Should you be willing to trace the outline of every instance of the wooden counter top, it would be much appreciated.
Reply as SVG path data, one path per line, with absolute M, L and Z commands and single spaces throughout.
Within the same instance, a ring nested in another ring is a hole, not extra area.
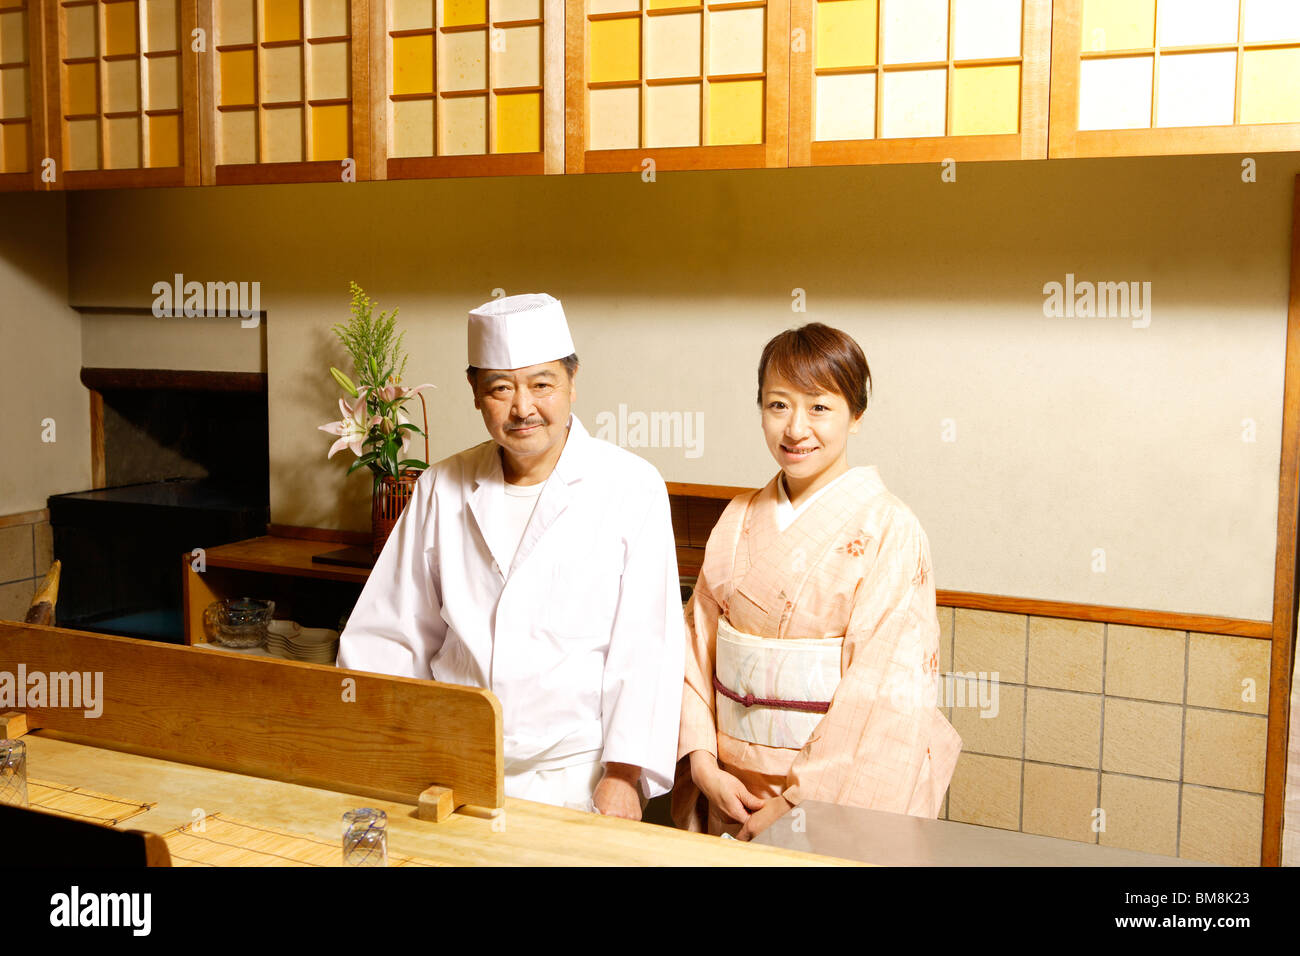
M 339 842 L 343 812 L 360 807 L 375 807 L 388 813 L 389 853 L 423 858 L 443 865 L 534 866 L 637 865 L 768 866 L 855 865 L 846 861 L 790 850 L 726 840 L 525 801 L 507 797 L 503 816 L 495 820 L 458 813 L 440 824 L 416 819 L 415 806 L 189 765 L 72 742 L 50 732 L 36 731 L 24 737 L 28 748 L 28 774 L 32 778 L 155 803 L 148 811 L 131 817 L 123 827 L 162 834 L 195 821 L 197 810 Z

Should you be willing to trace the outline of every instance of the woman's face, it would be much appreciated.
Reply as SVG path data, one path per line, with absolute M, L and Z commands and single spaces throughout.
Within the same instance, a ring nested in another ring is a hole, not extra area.
M 763 387 L 762 426 L 769 451 L 788 478 L 806 486 L 825 472 L 846 462 L 848 436 L 858 431 L 862 416 L 854 417 L 849 401 L 836 392 L 804 393 L 777 373 L 769 372 L 764 375 Z

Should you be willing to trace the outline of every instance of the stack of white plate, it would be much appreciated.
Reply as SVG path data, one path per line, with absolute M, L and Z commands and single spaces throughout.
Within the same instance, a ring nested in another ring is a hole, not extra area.
M 269 654 L 286 659 L 333 665 L 337 656 L 340 632 L 324 628 L 303 628 L 295 622 L 288 620 L 272 620 L 267 627 L 266 649 Z

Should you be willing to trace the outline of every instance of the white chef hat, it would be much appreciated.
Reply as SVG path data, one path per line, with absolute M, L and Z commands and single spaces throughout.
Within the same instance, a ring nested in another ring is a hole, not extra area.
M 472 367 L 491 369 L 518 369 L 563 358 L 576 352 L 560 301 L 545 292 L 510 296 L 492 300 L 469 312 L 468 335 L 468 361 Z

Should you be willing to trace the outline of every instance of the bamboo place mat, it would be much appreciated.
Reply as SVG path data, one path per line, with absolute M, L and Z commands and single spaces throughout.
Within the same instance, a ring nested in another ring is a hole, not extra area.
M 341 866 L 342 840 L 331 842 L 312 836 L 244 822 L 215 813 L 204 818 L 201 832 L 193 822 L 164 834 L 174 866 L 248 867 L 253 866 Z M 430 867 L 439 865 L 432 861 L 390 853 L 387 858 L 389 867 Z
M 29 779 L 28 784 L 29 807 L 63 816 L 110 826 L 116 825 L 150 809 L 154 803 L 125 799 L 82 788 Z

